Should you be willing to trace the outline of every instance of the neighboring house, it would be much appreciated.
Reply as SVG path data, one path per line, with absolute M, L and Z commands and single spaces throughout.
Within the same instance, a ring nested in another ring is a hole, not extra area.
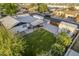
M 48 23 L 50 23 L 50 24 L 58 27 L 61 21 L 60 19 L 56 18 L 52 18 L 54 17 L 47 19 L 49 20 Z
M 63 15 L 64 17 L 65 14 L 63 10 L 55 10 L 53 13 L 54 15 L 61 16 Z
M 22 9 L 18 10 L 17 15 L 27 13 L 29 11 L 24 8 L 20 8 Z
M 78 11 L 65 11 L 65 17 L 75 17 L 79 14 Z
M 66 21 L 68 22 L 75 23 L 75 18 L 73 17 L 70 17 L 62 19 Z
M 20 3 L 18 4 L 20 8 L 26 8 L 31 4 L 29 3 Z
M 62 8 L 66 8 L 68 6 L 63 5 L 59 6 L 61 5 L 54 5 L 48 4 L 47 6 L 52 8 L 55 7 Z
M 43 16 L 36 14 L 32 16 L 35 18 L 40 19 L 42 19 L 43 21 L 44 17 Z
M 34 13 L 38 12 L 37 8 L 38 10 L 38 6 L 34 6 L 36 7 L 29 8 L 28 11 L 32 13 Z
M 48 10 L 51 12 L 55 11 L 57 8 L 53 7 L 54 8 L 48 7 Z
M 77 10 L 73 11 L 62 9 L 56 9 L 58 10 L 54 10 L 53 13 L 54 15 L 66 18 L 71 17 L 77 17 L 75 16 L 79 15 L 79 11 Z
M 72 24 L 70 23 L 64 22 L 62 21 L 59 25 L 59 32 L 64 31 L 67 33 L 68 33 L 69 36 L 72 36 L 76 30 L 77 29 L 77 25 Z
M 78 14 L 75 18 L 75 20 L 78 24 L 79 22 L 79 16 Z
M 71 22 L 67 21 L 65 21 L 62 19 L 52 18 L 47 19 L 49 20 L 48 23 L 50 23 L 50 24 L 59 28 L 58 32 L 61 33 L 59 32 L 63 31 L 67 32 L 69 36 L 72 36 L 75 32 L 77 28 L 77 25 Z
M 37 12 L 38 6 L 36 5 L 34 6 L 30 3 L 20 3 L 18 4 L 20 9 L 24 8 L 28 10 L 30 12 L 28 13 L 33 13 Z
M 69 50 L 71 51 L 67 52 L 69 53 L 64 56 L 79 56 L 79 53 L 71 49 Z
M 69 11 L 68 9 L 68 11 L 66 10 L 64 11 L 66 19 L 68 17 L 76 17 L 79 13 L 79 11 L 77 10 L 73 11 Z

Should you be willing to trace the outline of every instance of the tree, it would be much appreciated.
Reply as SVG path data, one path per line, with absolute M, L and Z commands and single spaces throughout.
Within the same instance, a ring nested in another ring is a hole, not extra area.
M 29 5 L 28 4 L 27 8 L 30 13 L 36 12 L 38 8 L 37 4 L 33 3 Z
M 65 47 L 56 43 L 53 45 L 52 44 L 51 51 L 51 55 L 56 56 L 62 56 L 63 55 L 65 51 Z
M 72 41 L 72 39 L 66 34 L 68 33 L 62 32 L 58 35 L 57 42 L 57 43 L 66 47 L 70 45 Z
M 38 5 L 38 12 L 42 13 L 47 12 L 48 12 L 48 8 L 46 4 L 40 3 Z
M 4 14 L 8 15 L 12 15 L 16 14 L 18 6 L 17 4 L 11 3 L 5 3 L 7 4 L 4 3 L 2 4 L 0 4 L 0 9 L 3 13 Z
M 26 46 L 25 47 L 25 42 L 23 41 L 24 40 L 15 36 L 9 31 L 6 29 L 1 25 L 0 28 L 0 56 L 18 56 L 23 54 L 24 52 L 24 50 Z
M 32 8 L 36 6 L 37 5 L 33 3 L 27 6 L 28 9 Z

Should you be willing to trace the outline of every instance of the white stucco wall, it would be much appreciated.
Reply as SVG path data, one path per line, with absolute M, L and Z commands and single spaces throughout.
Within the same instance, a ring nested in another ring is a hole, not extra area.
M 70 23 L 65 22 L 61 22 L 59 26 L 60 29 L 59 30 L 60 33 L 62 29 L 66 29 L 70 31 L 69 35 L 72 36 L 75 31 L 76 31 L 77 27 L 78 26 Z

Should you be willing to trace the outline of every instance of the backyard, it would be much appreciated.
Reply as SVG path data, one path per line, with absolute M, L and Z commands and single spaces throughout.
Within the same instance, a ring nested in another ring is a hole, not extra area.
M 40 28 L 38 28 L 38 29 L 31 33 L 27 34 L 21 38 L 24 38 L 22 39 L 26 42 L 25 46 L 26 44 L 26 47 L 24 51 L 25 52 L 24 55 L 29 56 L 51 56 L 49 55 L 56 56 L 60 56 L 64 55 L 65 52 L 67 48 L 65 48 L 71 44 L 71 42 L 72 42 L 70 37 L 64 32 L 61 32 L 58 36 L 57 34 L 57 38 L 56 35 L 55 37 L 53 33 L 47 31 L 47 30 Z
M 24 38 L 25 41 L 26 39 L 27 48 L 26 49 L 26 53 L 24 54 L 29 55 L 35 55 L 33 56 L 38 55 L 46 55 L 49 51 L 50 50 L 52 45 L 56 42 L 56 39 L 53 34 L 43 29 L 40 29 L 39 27 L 39 29 L 31 33 L 26 35 L 22 38 Z
M 0 47 L 1 47 L 0 51 L 1 51 L 0 55 L 3 56 L 1 55 L 14 56 L 22 56 L 20 55 L 25 56 L 52 56 L 50 55 L 55 56 L 60 56 L 64 55 L 66 47 L 70 45 L 71 41 L 71 38 L 69 36 L 68 37 L 66 33 L 62 32 L 58 35 L 56 36 L 53 35 L 55 34 L 48 32 L 48 31 L 41 28 L 38 28 L 34 31 L 33 32 L 20 37 L 18 35 L 18 37 L 14 35 L 12 34 L 14 33 L 12 33 L 6 29 L 2 26 L 0 28 L 1 28 L 0 31 L 0 41 L 1 43 Z

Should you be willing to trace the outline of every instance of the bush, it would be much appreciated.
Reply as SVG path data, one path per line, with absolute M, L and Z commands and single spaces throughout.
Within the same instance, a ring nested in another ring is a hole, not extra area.
M 44 4 L 40 3 L 39 5 L 38 3 L 38 12 L 42 13 L 47 12 L 48 12 L 48 9 L 46 4 Z
M 72 41 L 72 40 L 65 32 L 61 32 L 58 36 L 57 41 L 57 43 L 66 47 L 70 45 Z
M 7 30 L 2 26 L 0 26 L 0 56 L 18 56 L 23 54 L 24 53 L 24 49 L 26 46 L 25 45 L 25 41 L 24 43 L 23 39 L 18 38 L 12 34 L 12 33 Z
M 3 3 L 1 4 L 0 5 L 0 9 L 4 15 L 15 15 L 17 11 L 18 7 L 18 5 L 14 3 Z
M 62 56 L 63 55 L 65 51 L 65 47 L 56 43 L 53 45 L 52 45 L 51 49 L 52 47 L 51 51 L 51 55 L 56 56 Z

